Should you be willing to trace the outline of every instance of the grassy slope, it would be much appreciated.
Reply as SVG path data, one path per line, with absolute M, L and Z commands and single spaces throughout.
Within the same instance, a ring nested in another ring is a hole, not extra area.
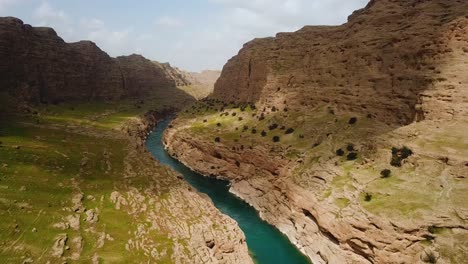
M 151 181 L 158 187 L 154 192 L 154 198 L 163 201 L 171 196 L 170 191 L 178 183 L 173 175 L 168 176 L 167 170 L 145 159 L 140 160 L 129 146 L 129 139 L 118 130 L 126 122 L 150 109 L 155 110 L 164 108 L 166 104 L 181 104 L 184 98 L 173 98 L 168 102 L 162 98 L 153 98 L 142 105 L 129 101 L 114 103 L 81 103 L 41 107 L 37 116 L 2 115 L 0 122 L 0 254 L 2 263 L 17 263 L 30 258 L 39 263 L 51 262 L 56 263 L 57 259 L 51 256 L 53 243 L 59 234 L 67 233 L 69 247 L 63 255 L 67 258 L 73 258 L 73 253 L 80 253 L 79 261 L 89 263 L 95 254 L 108 263 L 133 263 L 142 262 L 148 259 L 148 254 L 141 250 L 125 250 L 127 240 L 134 238 L 140 224 L 144 222 L 139 214 L 130 212 L 130 208 L 116 209 L 110 198 L 112 191 L 118 191 L 123 194 L 134 188 L 141 192 Z M 158 231 L 152 230 L 149 236 L 159 249 L 158 263 L 172 263 L 172 247 L 175 241 L 169 237 L 168 231 L 162 229 Z M 53 224 L 62 223 L 68 215 L 75 215 L 72 198 L 80 193 L 84 196 L 82 203 L 80 226 L 78 230 L 56 228 Z M 84 208 L 99 210 L 99 221 L 93 224 L 85 221 Z M 170 212 L 162 203 L 160 210 L 163 216 L 171 217 Z M 99 240 L 104 232 L 110 235 L 103 245 Z M 140 204 L 147 204 L 148 208 L 155 205 L 146 200 Z M 76 242 L 83 238 L 82 247 Z M 176 242 L 183 245 L 184 240 Z
M 268 155 L 279 156 L 290 161 L 293 181 L 302 187 L 320 195 L 324 202 L 334 204 L 342 211 L 353 205 L 374 214 L 397 221 L 444 225 L 455 225 L 464 222 L 458 214 L 465 212 L 467 197 L 465 176 L 467 168 L 462 161 L 468 157 L 468 150 L 466 134 L 468 123 L 459 121 L 441 126 L 433 126 L 429 131 L 426 123 L 418 123 L 402 128 L 391 127 L 365 116 L 347 114 L 338 116 L 325 107 L 314 109 L 305 113 L 266 109 L 253 109 L 246 107 L 243 112 L 238 105 L 224 105 L 220 103 L 200 103 L 183 112 L 179 117 L 177 123 L 185 125 L 185 134 L 213 142 L 219 136 L 222 145 L 238 150 L 241 146 L 254 148 L 258 145 L 267 146 L 270 151 Z M 447 231 L 437 236 L 440 244 L 440 252 L 447 258 L 454 260 L 465 258 L 468 245 L 461 241 L 468 241 L 467 232 Z M 398 168 L 390 165 L 392 147 L 401 147 L 406 145 L 416 152 Z M 349 162 L 346 158 L 348 144 L 353 144 L 358 155 L 356 160 Z M 312 175 L 327 175 L 328 184 L 317 183 Z M 382 178 L 379 172 L 389 168 L 392 172 L 390 178 Z M 445 164 L 443 158 L 448 156 L 456 158 L 451 165 Z M 294 133 L 286 135 L 283 128 L 294 128 Z M 345 153 L 343 157 L 337 157 L 336 152 L 340 147 Z M 357 117 L 357 123 L 352 125 L 348 123 L 352 116 Z M 440 216 L 451 219 L 450 223 L 438 221 Z M 278 124 L 279 128 L 272 130 L 268 128 L 272 124 Z M 365 197 L 367 193 L 373 196 L 370 201 L 366 201 Z M 274 136 L 280 137 L 280 142 L 276 143 L 272 140 Z M 261 137 L 261 131 L 266 131 L 268 135 Z M 260 121 L 258 117 L 263 113 L 265 118 Z M 257 134 L 252 134 L 252 128 L 256 128 Z

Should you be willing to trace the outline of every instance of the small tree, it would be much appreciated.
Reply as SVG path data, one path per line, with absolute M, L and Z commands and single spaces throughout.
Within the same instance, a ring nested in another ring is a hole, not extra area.
M 383 169 L 385 170 L 382 170 L 380 174 L 382 178 L 386 178 L 390 177 L 391 173 L 391 170 L 387 169 Z
M 274 136 L 273 138 L 273 142 L 277 143 L 278 142 L 280 141 L 280 137 L 278 136 Z
M 261 133 L 262 138 L 263 137 L 266 137 L 267 136 L 267 132 L 264 131 L 264 129 Z
M 359 155 L 355 152 L 352 152 L 347 155 L 347 160 L 349 161 L 356 160 L 358 156 Z
M 294 129 L 292 128 L 288 128 L 285 132 L 285 134 L 290 134 L 294 133 Z
M 269 126 L 269 130 L 273 130 L 277 128 L 278 128 L 278 124 L 274 123 L 276 124 L 273 124 Z
M 366 193 L 364 197 L 364 201 L 369 202 L 372 200 L 372 195 L 368 193 Z
M 351 125 L 355 124 L 357 122 L 357 118 L 355 117 L 353 117 L 349 119 L 348 123 Z
M 220 127 L 221 127 L 221 123 L 217 123 L 217 126 Z
M 348 144 L 346 148 L 348 152 L 349 151 L 354 151 L 354 145 L 352 144 Z
M 343 150 L 341 148 L 337 150 L 336 151 L 336 155 L 339 156 L 343 156 L 345 154 Z
M 258 131 L 254 128 L 251 130 L 252 134 L 256 134 L 257 132 Z
M 215 142 L 219 143 L 220 141 L 220 137 L 216 137 L 215 140 Z

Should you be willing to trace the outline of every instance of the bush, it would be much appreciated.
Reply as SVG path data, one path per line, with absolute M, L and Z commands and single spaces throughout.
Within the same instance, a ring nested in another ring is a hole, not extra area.
M 278 128 L 278 124 L 273 124 L 269 126 L 269 130 L 273 130 L 277 128 Z
M 249 128 L 249 126 L 245 125 L 244 124 L 243 131 L 247 131 Z
M 364 197 L 364 201 L 369 202 L 372 200 L 372 195 L 368 193 L 366 193 Z
M 207 122 L 206 118 L 204 121 L 203 119 L 203 123 L 207 123 Z
M 256 134 L 257 132 L 258 131 L 254 128 L 251 130 L 252 134 Z
M 355 152 L 352 152 L 347 155 L 347 160 L 349 161 L 356 160 L 358 156 L 359 155 Z
M 357 118 L 355 117 L 354 117 L 350 118 L 351 119 L 347 122 L 351 125 L 352 125 L 356 123 L 357 122 Z
M 403 148 L 399 149 L 395 147 L 392 147 L 392 158 L 390 164 L 391 165 L 395 167 L 401 167 L 402 165 L 402 161 L 407 158 L 413 154 L 412 150 L 411 150 L 405 146 Z
M 280 141 L 280 137 L 278 136 L 274 136 L 273 138 L 273 142 L 275 142 L 275 143 Z
M 354 145 L 352 144 L 348 144 L 346 148 L 348 152 L 349 151 L 354 151 Z
M 382 178 L 386 178 L 390 177 L 391 173 L 391 170 L 387 169 L 383 169 L 385 170 L 382 170 L 380 174 Z
M 339 156 L 343 156 L 345 154 L 343 150 L 342 149 L 338 149 L 337 151 L 336 149 L 336 155 Z
M 262 138 L 263 137 L 266 137 L 267 135 L 267 133 L 263 130 L 261 133 Z
M 221 123 L 217 123 L 217 126 L 220 127 L 221 127 Z
M 285 134 L 290 134 L 294 133 L 294 129 L 292 128 L 288 128 L 285 132 Z
M 244 118 L 240 117 L 239 116 L 238 121 L 242 121 L 243 119 Z
M 216 137 L 215 140 L 215 142 L 219 143 L 220 141 L 220 137 Z
M 233 117 L 237 115 L 236 111 L 235 113 L 234 111 L 232 114 Z
M 240 162 L 236 160 L 236 162 L 235 163 L 237 167 L 240 167 Z

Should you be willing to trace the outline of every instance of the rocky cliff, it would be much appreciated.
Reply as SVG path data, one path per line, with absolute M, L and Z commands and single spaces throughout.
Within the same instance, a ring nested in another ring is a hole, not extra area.
M 75 43 L 65 43 L 52 28 L 31 27 L 15 17 L 0 18 L 0 91 L 31 102 L 44 102 L 55 103 L 66 100 L 91 100 L 100 99 L 113 100 L 126 98 L 147 96 L 163 89 L 175 89 L 177 84 L 187 82 L 182 76 L 171 75 L 172 67 L 163 67 L 158 63 L 150 61 L 139 55 L 124 56 L 116 58 L 112 58 L 90 41 L 82 41 Z
M 466 205 L 468 185 L 468 139 L 465 132 L 468 128 L 468 80 L 466 75 L 468 56 L 468 3 L 464 1 L 421 1 L 375 0 L 349 17 L 348 23 L 340 26 L 305 27 L 297 32 L 278 34 L 275 38 L 257 39 L 248 43 L 225 66 L 216 84 L 212 98 L 189 108 L 179 115 L 165 135 L 165 144 L 172 155 L 203 175 L 214 175 L 232 181 L 231 190 L 254 206 L 263 218 L 277 227 L 315 263 L 463 263 L 468 255 L 468 218 Z
M 280 33 L 274 38 L 256 39 L 244 45 L 243 49 L 225 65 L 221 77 L 216 84 L 213 97 L 229 101 L 256 102 L 263 106 L 272 106 L 304 109 L 314 107 L 325 102 L 344 112 L 355 111 L 372 115 L 387 122 L 408 123 L 414 121 L 417 111 L 421 114 L 420 118 L 450 118 L 454 115 L 466 115 L 466 77 L 462 70 L 466 69 L 467 41 L 467 2 L 460 0 L 438 1 L 398 1 L 372 0 L 365 9 L 357 11 L 349 17 L 349 22 L 341 26 L 307 26 L 295 33 Z

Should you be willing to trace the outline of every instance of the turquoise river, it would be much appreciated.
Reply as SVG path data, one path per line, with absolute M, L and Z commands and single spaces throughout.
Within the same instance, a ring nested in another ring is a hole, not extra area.
M 310 262 L 281 232 L 271 225 L 261 219 L 255 209 L 229 192 L 229 183 L 221 180 L 205 177 L 193 171 L 169 155 L 164 148 L 162 142 L 162 135 L 165 128 L 170 124 L 170 119 L 166 119 L 161 121 L 147 139 L 146 144 L 147 148 L 153 155 L 157 159 L 162 163 L 169 166 L 183 175 L 187 182 L 188 182 L 200 192 L 207 194 L 211 199 L 216 207 L 223 213 L 234 219 L 239 225 L 245 234 L 248 247 L 251 255 L 256 263 L 261 264 L 309 264 Z

